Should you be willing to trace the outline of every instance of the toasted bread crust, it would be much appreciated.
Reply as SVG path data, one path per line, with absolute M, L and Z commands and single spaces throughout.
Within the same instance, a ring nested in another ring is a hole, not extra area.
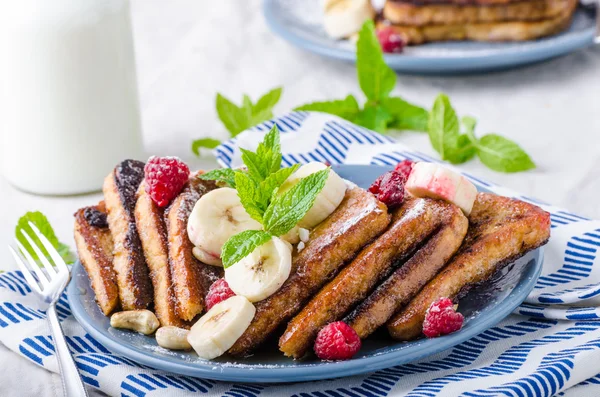
M 279 290 L 265 300 L 256 303 L 256 313 L 251 325 L 228 352 L 238 356 L 248 355 L 257 347 L 283 323 L 301 310 L 303 306 L 328 280 L 332 278 L 345 263 L 353 258 L 363 247 L 382 233 L 388 225 L 391 219 L 386 207 L 371 194 L 355 186 L 348 190 L 344 199 L 337 209 L 311 233 L 311 239 L 303 250 L 293 257 L 292 274 Z
M 469 229 L 462 245 L 458 252 L 444 269 L 418 293 L 416 297 L 387 324 L 391 337 L 401 340 L 410 340 L 419 337 L 422 332 L 422 325 L 426 311 L 433 302 L 442 297 L 455 298 L 458 294 L 472 286 L 488 280 L 497 270 L 547 242 L 550 236 L 550 215 L 539 207 L 518 200 L 487 193 L 479 193 L 469 218 Z
M 558 33 L 564 30 L 569 26 L 577 4 L 577 0 L 566 0 L 567 5 L 564 11 L 550 18 L 532 21 L 515 21 L 468 23 L 457 23 L 442 25 L 411 26 L 407 25 L 392 25 L 393 30 L 404 38 L 405 42 L 410 45 L 421 44 L 426 42 L 441 41 L 471 40 L 478 41 L 521 41 L 532 40 Z M 378 27 L 388 26 L 385 22 L 379 22 Z
M 113 258 L 112 252 L 113 246 L 112 237 L 108 228 L 97 227 L 90 224 L 89 220 L 85 217 L 86 210 L 91 210 L 105 213 L 104 203 L 100 202 L 98 206 L 92 206 L 79 209 L 75 214 L 74 237 L 79 258 L 90 279 L 91 286 L 95 294 L 95 298 L 98 305 L 102 311 L 107 316 L 119 308 L 119 295 L 116 274 L 113 268 L 112 262 Z
M 442 25 L 512 21 L 537 21 L 556 17 L 562 15 L 570 9 L 570 2 L 563 0 L 526 0 L 495 6 L 491 5 L 483 6 L 479 4 L 463 4 L 459 5 L 451 3 L 435 4 L 423 4 L 419 5 L 408 1 L 386 2 L 383 11 L 383 18 L 394 24 L 411 26 Z
M 108 222 L 114 243 L 113 256 L 113 267 L 116 272 L 122 310 L 130 310 L 145 309 L 151 306 L 153 298 L 152 286 L 135 222 L 134 214 L 137 190 L 143 178 L 143 171 L 144 163 L 133 160 L 125 160 L 116 167 L 105 179 L 103 189 L 108 216 Z
M 167 235 L 163 209 L 154 202 L 146 192 L 145 187 L 145 182 L 142 182 L 138 190 L 135 211 L 135 219 L 154 291 L 154 311 L 162 326 L 174 326 L 187 328 L 189 326 L 176 315 L 175 302 L 172 286 L 171 275 L 169 265 Z
M 168 206 L 165 212 L 165 219 L 166 223 L 170 271 L 176 305 L 175 306 L 178 317 L 183 320 L 190 321 L 204 310 L 204 299 L 210 285 L 223 275 L 223 269 L 199 262 L 192 254 L 193 246 L 188 236 L 187 229 L 187 221 L 196 202 L 206 193 L 216 188 L 215 182 L 202 180 L 194 174 L 177 198 Z
M 456 214 L 460 224 L 457 236 L 451 241 L 446 241 L 453 248 L 445 260 L 456 251 L 465 235 L 468 223 L 460 209 L 444 202 L 430 199 L 407 198 L 405 202 L 394 214 L 392 224 L 388 230 L 367 247 L 311 300 L 289 324 L 279 343 L 280 350 L 287 356 L 301 358 L 311 348 L 319 330 L 328 323 L 339 320 L 355 306 L 365 299 L 380 282 L 390 275 L 396 265 L 411 256 L 418 248 L 425 241 L 442 226 L 450 222 L 448 214 Z M 429 281 L 444 264 L 446 260 L 434 264 L 424 277 Z M 396 310 L 394 306 L 384 320 L 380 320 L 373 330 L 387 321 Z M 429 255 L 425 255 L 426 259 L 431 259 Z
M 370 335 L 378 328 L 386 323 L 401 307 L 405 305 L 440 271 L 459 248 L 467 232 L 468 226 L 468 221 L 459 208 L 450 204 L 439 201 L 434 214 L 438 227 L 435 232 L 423 246 L 407 261 L 400 267 L 351 313 L 344 319 L 358 334 L 363 339 Z

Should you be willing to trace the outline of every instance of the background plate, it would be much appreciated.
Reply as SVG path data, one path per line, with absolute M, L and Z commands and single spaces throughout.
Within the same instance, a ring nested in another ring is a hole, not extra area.
M 168 351 L 157 346 L 154 338 L 131 332 L 110 328 L 109 321 L 97 307 L 87 276 L 80 263 L 75 264 L 72 271 L 73 279 L 67 291 L 72 312 L 83 328 L 110 350 L 145 365 L 175 373 L 210 379 L 254 383 L 278 383 L 325 379 L 371 372 L 376 370 L 410 362 L 447 349 L 464 341 L 493 326 L 511 313 L 526 297 L 533 288 L 542 268 L 542 250 L 538 249 L 529 253 L 518 261 L 506 267 L 489 282 L 471 290 L 460 302 L 459 309 L 465 316 L 465 325 L 461 331 L 443 337 L 404 343 L 395 342 L 383 331 L 371 336 L 364 344 L 358 355 L 352 360 L 340 362 L 321 362 L 314 360 L 297 362 L 283 356 L 273 343 L 251 358 L 240 360 L 225 356 L 213 361 L 201 360 L 193 353 Z M 333 168 L 342 176 L 365 188 L 390 167 L 355 165 L 342 165 Z
M 463 41 L 459 42 L 433 43 L 409 47 L 401 54 L 385 54 L 386 63 L 395 70 L 403 72 L 429 74 L 443 74 L 498 70 L 541 61 L 569 53 L 575 50 L 593 45 L 595 28 L 595 12 L 581 7 L 576 11 L 571 27 L 563 33 L 534 41 L 498 43 L 472 42 Z M 355 58 L 354 44 L 347 41 L 337 41 L 328 37 L 322 26 L 322 17 L 318 0 L 264 0 L 264 14 L 271 29 L 277 34 L 297 46 L 324 56 L 354 62 Z

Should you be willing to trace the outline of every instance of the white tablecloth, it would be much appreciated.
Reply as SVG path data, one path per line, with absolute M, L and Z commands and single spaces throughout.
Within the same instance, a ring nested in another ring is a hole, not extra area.
M 134 29 L 145 140 L 148 153 L 179 155 L 196 168 L 214 166 L 214 160 L 195 160 L 189 150 L 191 139 L 203 136 L 225 137 L 225 132 L 214 111 L 214 96 L 217 91 L 238 102 L 244 92 L 255 98 L 275 86 L 284 86 L 284 94 L 275 111 L 284 112 L 299 104 L 314 100 L 342 97 L 349 93 L 360 95 L 353 65 L 325 59 L 299 50 L 270 33 L 264 21 L 258 0 L 211 2 L 192 0 L 132 0 Z M 489 171 L 476 161 L 463 165 L 463 170 L 589 217 L 600 218 L 600 53 L 599 49 L 588 49 L 547 63 L 505 72 L 475 76 L 451 77 L 400 76 L 396 93 L 424 106 L 430 105 L 439 91 L 447 92 L 460 115 L 473 115 L 479 119 L 478 132 L 498 132 L 517 141 L 526 148 L 538 165 L 538 170 L 524 174 L 506 175 Z M 28 210 L 41 210 L 50 218 L 61 240 L 71 243 L 72 213 L 81 206 L 96 201 L 100 196 L 90 195 L 66 198 L 30 196 L 15 190 L 0 177 L 0 242 L 7 243 L 12 239 L 17 218 Z M 3 396 L 60 396 L 59 379 L 0 347 L 0 391 Z M 426 135 L 414 133 L 403 133 L 398 137 L 402 142 L 428 154 L 433 154 Z M 0 261 L 3 265 L 12 263 L 6 250 L 0 248 Z M 592 390 L 589 395 L 599 395 L 599 390 Z

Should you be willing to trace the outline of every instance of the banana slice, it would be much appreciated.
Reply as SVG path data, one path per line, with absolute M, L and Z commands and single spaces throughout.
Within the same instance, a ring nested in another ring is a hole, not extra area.
M 336 173 L 330 169 L 328 178 L 322 191 L 318 194 L 312 207 L 304 217 L 297 225 L 300 228 L 311 229 L 319 224 L 327 218 L 340 204 L 344 198 L 347 186 L 343 179 Z M 284 182 L 280 189 L 281 193 L 285 192 L 290 189 L 303 178 L 328 167 L 324 164 L 319 162 L 311 162 L 302 166 Z M 295 241 L 286 240 L 296 244 L 299 240 L 298 230 L 293 229 L 287 236 L 291 234 Z
M 349 37 L 360 30 L 364 22 L 375 17 L 375 13 L 370 0 L 327 0 L 322 2 L 322 6 L 324 13 L 324 27 L 327 34 L 333 38 L 338 39 Z
M 204 195 L 197 202 L 189 217 L 187 227 L 189 239 L 197 247 L 193 251 L 194 256 L 201 261 L 210 265 L 221 266 L 221 250 L 223 245 L 231 236 L 247 230 L 260 230 L 262 227 L 260 223 L 250 217 L 243 207 L 235 189 L 226 187 L 214 190 Z
M 274 236 L 271 240 L 256 249 L 249 255 L 238 262 L 225 269 L 225 279 L 233 291 L 238 295 L 246 297 L 250 302 L 256 302 L 264 299 L 268 297 L 278 290 L 288 278 L 291 270 L 292 252 L 291 246 L 283 240 Z
M 419 197 L 428 197 L 440 199 L 450 202 L 460 207 L 467 216 L 470 214 L 477 194 L 477 189 L 470 181 L 463 176 L 455 172 L 434 163 L 419 162 L 414 165 L 406 184 L 405 188 L 414 196 Z
M 237 340 L 246 330 L 254 317 L 256 309 L 244 296 L 233 296 L 215 305 L 192 326 L 187 337 L 187 340 L 199 357 L 206 359 L 213 359 L 225 353 Z

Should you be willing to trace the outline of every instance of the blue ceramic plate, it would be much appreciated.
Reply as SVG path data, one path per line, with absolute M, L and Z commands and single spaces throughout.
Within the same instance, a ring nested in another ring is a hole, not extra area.
M 557 35 L 533 41 L 508 43 L 462 42 L 433 43 L 409 47 L 401 54 L 389 54 L 385 56 L 387 64 L 395 70 L 402 72 L 425 74 L 450 74 L 499 70 L 537 62 L 567 54 L 573 51 L 593 44 L 595 28 L 595 12 L 580 7 L 575 14 L 570 29 Z M 322 18 L 318 0 L 264 0 L 264 14 L 271 29 L 277 34 L 297 46 L 324 56 L 355 62 L 355 45 L 346 40 L 338 41 L 327 36 L 321 24 Z
M 435 339 L 427 339 L 406 343 L 401 343 L 391 340 L 383 330 L 367 339 L 358 355 L 351 360 L 342 362 L 294 361 L 283 356 L 273 344 L 264 348 L 252 358 L 241 360 L 226 356 L 213 361 L 200 360 L 195 354 L 170 351 L 158 347 L 154 338 L 110 327 L 108 318 L 103 315 L 96 305 L 87 275 L 79 262 L 73 268 L 73 279 L 68 288 L 68 297 L 73 314 L 80 324 L 94 337 L 110 350 L 145 365 L 175 373 L 211 379 L 239 382 L 266 383 L 292 382 L 325 379 L 365 373 L 417 360 L 452 347 L 490 328 L 507 316 L 522 302 L 533 288 L 542 268 L 542 252 L 539 248 L 513 264 L 504 268 L 501 274 L 496 275 L 493 280 L 472 290 L 460 302 L 459 308 L 466 318 L 463 329 L 453 334 Z M 368 187 L 376 177 L 389 169 L 388 167 L 345 165 L 334 168 L 341 176 L 354 182 L 362 187 Z

